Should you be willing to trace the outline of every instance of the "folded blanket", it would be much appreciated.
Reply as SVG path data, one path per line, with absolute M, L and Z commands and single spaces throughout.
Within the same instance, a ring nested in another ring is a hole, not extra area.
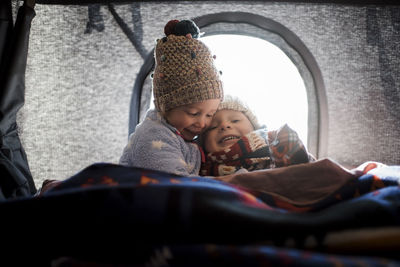
M 355 181 L 360 176 L 360 172 L 353 172 L 344 168 L 340 165 L 329 159 L 323 159 L 314 162 L 295 165 L 286 167 L 263 170 L 218 177 L 215 177 L 216 180 L 224 181 L 250 189 L 254 193 L 266 193 L 271 196 L 275 196 L 288 203 L 296 205 L 309 205 L 321 200 L 351 181 Z

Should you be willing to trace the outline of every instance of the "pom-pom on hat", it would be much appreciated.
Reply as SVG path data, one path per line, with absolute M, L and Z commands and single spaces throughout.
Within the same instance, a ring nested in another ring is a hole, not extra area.
M 165 25 L 164 30 L 166 37 L 158 40 L 156 46 L 154 54 L 155 60 L 155 67 L 153 75 L 153 89 L 154 103 L 157 110 L 161 112 L 167 111 L 179 106 L 200 102 L 211 99 L 223 99 L 223 87 L 217 70 L 214 64 L 214 58 L 209 49 L 204 43 L 197 39 L 200 35 L 200 31 L 196 24 L 190 20 L 171 20 Z
M 224 99 L 220 104 L 218 108 L 218 110 L 230 110 L 239 111 L 243 113 L 249 120 L 252 124 L 255 129 L 256 130 L 261 128 L 264 127 L 260 125 L 257 118 L 247 105 L 238 98 L 230 95 L 226 95 Z

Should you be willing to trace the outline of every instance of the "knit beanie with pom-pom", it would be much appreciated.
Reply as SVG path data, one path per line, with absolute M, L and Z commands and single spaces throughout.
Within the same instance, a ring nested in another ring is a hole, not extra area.
M 155 67 L 153 75 L 153 93 L 155 106 L 158 111 L 164 112 L 180 106 L 200 102 L 211 99 L 223 99 L 223 86 L 214 63 L 215 56 L 212 55 L 209 49 L 203 42 L 198 39 L 200 36 L 200 31 L 196 24 L 190 20 L 171 20 L 164 26 L 164 32 L 166 36 L 158 40 L 156 46 L 154 54 L 155 60 Z

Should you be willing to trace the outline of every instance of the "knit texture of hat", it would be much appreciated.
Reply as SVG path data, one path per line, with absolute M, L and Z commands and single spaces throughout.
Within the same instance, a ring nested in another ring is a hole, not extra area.
M 259 129 L 262 127 L 261 126 L 258 122 L 257 118 L 247 105 L 238 98 L 230 95 L 226 95 L 224 101 L 219 104 L 218 110 L 232 110 L 242 112 L 249 120 L 252 124 L 255 129 Z
M 170 21 L 165 28 L 166 37 L 158 40 L 155 49 L 155 67 L 153 75 L 153 92 L 155 108 L 159 111 L 164 112 L 180 106 L 200 102 L 211 99 L 223 99 L 223 87 L 217 70 L 214 64 L 214 58 L 209 49 L 204 43 L 194 37 L 199 37 L 199 30 L 193 21 Z M 187 30 L 181 25 L 185 22 L 190 24 L 189 30 Z M 198 32 L 193 32 L 193 28 L 197 30 Z

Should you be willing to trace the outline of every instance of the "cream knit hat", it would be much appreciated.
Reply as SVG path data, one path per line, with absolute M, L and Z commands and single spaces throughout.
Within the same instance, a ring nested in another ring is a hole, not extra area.
M 223 88 L 219 73 L 215 67 L 214 62 L 215 57 L 211 53 L 209 49 L 204 43 L 197 39 L 200 34 L 200 30 L 192 20 L 173 20 L 168 22 L 164 29 L 166 36 L 157 42 L 154 54 L 156 63 L 153 75 L 153 93 L 155 106 L 159 112 L 164 112 L 179 106 L 200 102 L 211 99 L 223 99 Z
M 243 113 L 249 120 L 252 124 L 253 126 L 256 130 L 261 128 L 262 127 L 258 122 L 257 118 L 247 105 L 238 98 L 230 95 L 226 95 L 223 102 L 221 102 L 218 108 L 218 110 L 230 110 L 239 111 Z

